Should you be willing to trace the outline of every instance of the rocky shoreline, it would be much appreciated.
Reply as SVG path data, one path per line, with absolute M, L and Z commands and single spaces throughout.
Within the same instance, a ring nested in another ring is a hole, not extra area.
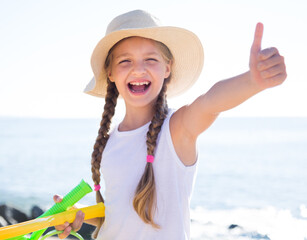
M 45 212 L 41 209 L 41 208 L 37 206 L 33 206 L 31 209 L 30 214 L 27 215 L 26 213 L 21 210 L 18 209 L 10 206 L 6 204 L 1 204 L 0 207 L 0 227 L 2 227 L 27 221 L 34 219 L 38 217 Z M 91 234 L 94 230 L 96 228 L 92 226 L 85 223 L 84 223 L 82 227 L 78 232 L 86 240 L 91 240 Z M 53 227 L 48 229 L 47 229 L 46 233 L 54 229 Z M 59 238 L 53 237 L 57 240 Z M 70 236 L 72 237 L 70 238 L 76 238 L 74 237 Z

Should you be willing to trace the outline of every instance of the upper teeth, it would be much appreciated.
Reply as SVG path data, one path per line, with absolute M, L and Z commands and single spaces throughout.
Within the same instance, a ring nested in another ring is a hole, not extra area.
M 129 84 L 134 85 L 145 85 L 143 84 L 147 85 L 150 83 L 146 81 L 142 82 L 132 82 Z

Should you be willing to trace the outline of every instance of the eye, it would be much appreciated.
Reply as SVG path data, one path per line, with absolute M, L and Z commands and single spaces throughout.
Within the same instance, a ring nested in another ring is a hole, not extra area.
M 125 60 L 121 60 L 118 64 L 130 63 L 131 61 L 128 59 L 123 59 Z
M 146 61 L 153 62 L 158 62 L 158 60 L 154 58 L 147 58 Z

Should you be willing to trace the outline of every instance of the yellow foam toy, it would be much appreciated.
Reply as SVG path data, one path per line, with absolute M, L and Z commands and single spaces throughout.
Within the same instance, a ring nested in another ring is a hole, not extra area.
M 81 210 L 85 215 L 85 220 L 94 218 L 99 217 L 104 217 L 105 213 L 105 207 L 103 203 L 99 203 L 95 205 L 83 208 L 70 210 L 60 213 L 45 217 L 39 218 L 32 220 L 0 228 L 0 239 L 6 239 L 16 237 L 23 235 L 43 229 L 54 226 L 63 224 L 66 222 L 72 223 L 76 217 L 76 213 Z

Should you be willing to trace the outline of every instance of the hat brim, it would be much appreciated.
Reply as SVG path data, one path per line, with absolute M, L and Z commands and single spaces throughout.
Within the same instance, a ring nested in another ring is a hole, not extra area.
M 106 93 L 107 79 L 107 75 L 104 68 L 104 63 L 110 49 L 120 40 L 128 37 L 137 36 L 152 39 L 164 43 L 170 50 L 174 58 L 174 61 L 172 67 L 172 77 L 168 87 L 167 93 L 168 97 L 180 95 L 192 86 L 198 78 L 202 70 L 204 59 L 204 54 L 202 45 L 198 37 L 194 33 L 182 28 L 166 26 L 154 27 L 149 28 L 120 30 L 109 34 L 99 41 L 94 50 L 91 59 L 91 64 L 94 76 L 90 82 L 86 87 L 84 91 L 91 95 L 99 97 L 105 97 Z

